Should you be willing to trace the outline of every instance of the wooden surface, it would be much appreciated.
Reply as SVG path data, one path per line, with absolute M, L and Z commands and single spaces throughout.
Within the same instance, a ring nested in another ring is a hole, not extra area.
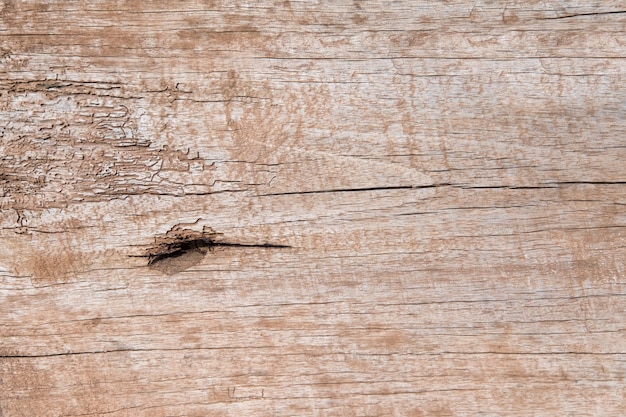
M 78 1 L 2 1 L 0 14 L 0 416 L 385 416 L 624 416 L 626 404 L 626 1 L 386 1 L 382 2 Z

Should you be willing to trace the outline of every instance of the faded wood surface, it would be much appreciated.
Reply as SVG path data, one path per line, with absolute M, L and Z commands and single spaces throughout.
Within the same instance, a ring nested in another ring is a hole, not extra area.
M 626 409 L 626 3 L 622 1 L 407 1 L 403 2 L 37 1 L 3 0 L 0 11 L 0 416 L 94 416 L 323 415 L 346 416 L 554 415 L 623 416 Z

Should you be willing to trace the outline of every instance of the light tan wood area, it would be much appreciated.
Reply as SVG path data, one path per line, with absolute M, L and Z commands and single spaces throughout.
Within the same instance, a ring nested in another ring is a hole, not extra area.
M 0 1 L 0 417 L 105 416 L 624 416 L 626 406 L 626 2 L 622 1 L 199 1 L 4 1 Z

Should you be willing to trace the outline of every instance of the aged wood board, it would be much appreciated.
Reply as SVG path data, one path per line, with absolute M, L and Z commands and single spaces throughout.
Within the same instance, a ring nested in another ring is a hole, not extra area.
M 0 1 L 0 416 L 386 416 L 624 416 L 626 405 L 626 1 L 617 1 L 205 1 L 4 1 Z

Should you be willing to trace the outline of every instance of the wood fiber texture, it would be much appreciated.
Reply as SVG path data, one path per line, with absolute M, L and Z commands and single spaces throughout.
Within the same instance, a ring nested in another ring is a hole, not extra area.
M 624 416 L 626 405 L 626 4 L 622 1 L 227 1 L 0 1 L 0 417 L 64 416 L 151 417 L 182 416 Z

